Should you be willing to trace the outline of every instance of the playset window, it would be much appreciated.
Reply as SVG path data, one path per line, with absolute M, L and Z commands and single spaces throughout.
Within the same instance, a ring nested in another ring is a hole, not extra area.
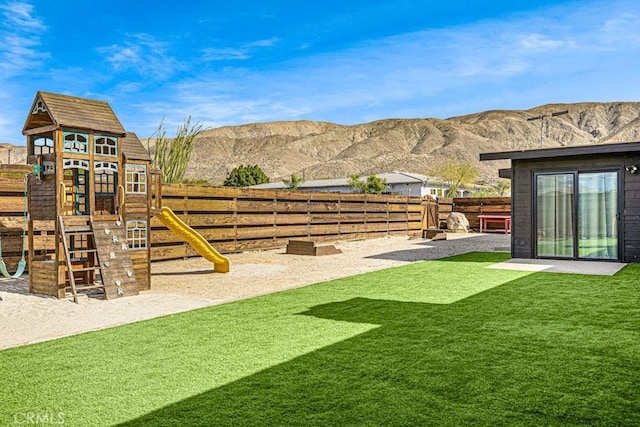
M 65 131 L 63 134 L 63 151 L 69 153 L 88 154 L 89 140 L 89 135 L 85 133 L 69 131 Z
M 48 137 L 36 136 L 33 141 L 34 154 L 37 155 L 49 154 L 54 152 L 54 143 L 52 139 Z
M 130 164 L 125 165 L 126 181 L 126 194 L 147 194 L 147 184 L 146 165 Z
M 117 180 L 117 164 L 109 162 L 95 162 L 95 190 L 96 196 L 112 196 L 116 194 Z
M 95 135 L 94 150 L 96 155 L 105 156 L 117 156 L 117 137 L 109 136 Z
M 51 175 L 55 174 L 55 163 L 52 161 L 43 161 L 42 166 L 42 173 L 45 175 Z
M 134 250 L 137 249 L 147 249 L 148 241 L 147 237 L 148 233 L 147 228 L 147 220 L 127 220 L 126 223 L 127 238 L 130 249 Z
M 75 159 L 63 159 L 63 165 L 64 169 L 80 169 L 89 170 L 89 161 L 87 160 Z

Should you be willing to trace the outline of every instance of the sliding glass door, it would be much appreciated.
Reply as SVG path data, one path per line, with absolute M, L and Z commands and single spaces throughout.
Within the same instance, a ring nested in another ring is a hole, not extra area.
M 536 180 L 537 207 L 536 211 L 537 225 L 536 233 L 537 237 L 537 257 L 559 257 L 574 258 L 574 226 L 575 216 L 574 211 L 575 201 L 574 197 L 575 177 L 573 173 L 561 174 L 537 175 Z
M 578 257 L 594 259 L 618 259 L 618 172 L 598 172 L 596 173 L 579 173 L 578 178 L 578 249 Z
M 573 172 L 549 174 L 536 174 L 535 179 L 536 208 L 535 213 L 535 241 L 536 257 L 580 259 L 618 260 L 618 215 L 619 209 L 618 172 L 614 171 L 605 172 Z

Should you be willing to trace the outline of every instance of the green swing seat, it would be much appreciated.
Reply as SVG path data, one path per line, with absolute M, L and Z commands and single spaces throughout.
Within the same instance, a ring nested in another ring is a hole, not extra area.
M 25 270 L 27 264 L 25 258 L 25 249 L 24 245 L 26 234 L 27 208 L 27 176 L 25 176 L 24 181 L 24 198 L 23 219 L 22 242 L 22 255 L 20 260 L 18 263 L 16 271 L 13 275 L 8 272 L 7 266 L 2 257 L 2 242 L 0 237 L 0 272 L 4 277 L 16 279 L 21 277 Z
M 8 271 L 6 264 L 0 256 L 0 272 L 4 277 L 8 278 L 12 278 L 16 279 L 21 277 L 25 270 L 26 266 L 26 261 L 23 254 L 21 259 L 18 263 L 16 271 L 12 276 Z

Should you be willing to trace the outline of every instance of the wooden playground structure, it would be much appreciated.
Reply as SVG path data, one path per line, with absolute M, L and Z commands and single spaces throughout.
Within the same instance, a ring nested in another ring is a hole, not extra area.
M 22 131 L 27 138 L 27 165 L 21 166 L 26 177 L 28 258 L 30 292 L 55 296 L 59 298 L 70 296 L 76 301 L 80 294 L 98 290 L 108 299 L 135 294 L 150 287 L 150 254 L 148 242 L 148 225 L 154 210 L 152 200 L 159 202 L 160 174 L 150 171 L 151 158 L 135 134 L 126 132 L 109 105 L 105 102 L 38 91 Z M 46 245 L 36 244 L 38 240 L 54 240 L 53 251 Z
M 161 171 L 152 170 L 150 156 L 135 133 L 126 132 L 107 102 L 51 93 L 37 92 L 23 128 L 23 133 L 27 138 L 27 164 L 0 166 L 0 172 L 24 174 L 25 190 L 23 245 L 22 257 L 13 276 L 8 272 L 0 251 L 0 272 L 6 277 L 19 277 L 28 265 L 30 292 L 63 298 L 71 296 L 76 303 L 79 296 L 95 292 L 109 299 L 132 295 L 150 288 L 150 221 L 153 216 L 195 249 L 197 253 L 212 262 L 216 272 L 229 272 L 229 260 L 220 254 L 196 231 L 181 221 L 169 208 L 161 206 Z M 28 258 L 24 256 L 25 243 L 28 248 Z

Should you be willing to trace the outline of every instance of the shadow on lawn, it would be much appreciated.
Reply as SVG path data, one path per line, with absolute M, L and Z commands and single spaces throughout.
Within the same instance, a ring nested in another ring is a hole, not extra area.
M 355 425 L 552 425 L 585 424 L 623 425 L 640 424 L 640 373 L 637 368 L 640 358 L 638 339 L 640 316 L 634 270 L 606 283 L 601 278 L 586 276 L 567 277 L 550 274 L 533 274 L 452 304 L 441 305 L 360 298 L 317 306 L 302 314 L 330 320 L 376 324 L 380 327 L 226 385 L 175 403 L 120 425 Z

